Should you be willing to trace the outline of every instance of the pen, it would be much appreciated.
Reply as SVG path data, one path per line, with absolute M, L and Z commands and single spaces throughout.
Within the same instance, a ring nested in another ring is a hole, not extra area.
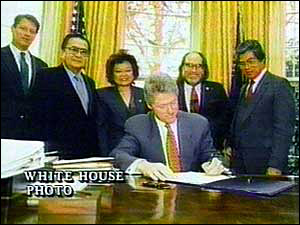
M 58 153 L 58 151 L 52 151 L 50 152 L 45 152 L 45 156 L 47 156 L 52 155 Z
M 142 184 L 143 186 L 155 188 L 160 189 L 170 189 L 171 187 L 169 184 L 157 182 L 149 181 L 151 182 L 143 182 Z

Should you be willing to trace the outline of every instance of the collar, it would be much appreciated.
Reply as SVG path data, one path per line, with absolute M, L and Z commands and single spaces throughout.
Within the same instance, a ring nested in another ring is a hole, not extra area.
M 255 84 L 258 84 L 261 79 L 262 79 L 264 75 L 267 71 L 267 68 L 264 68 L 260 73 L 254 80 Z
M 155 120 L 158 126 L 165 127 L 166 123 L 161 121 L 155 114 L 154 116 Z M 170 125 L 172 129 L 177 126 L 178 117 L 174 122 L 170 124 Z
M 24 55 L 29 55 L 29 51 L 28 50 L 24 51 L 19 50 L 16 46 L 11 43 L 10 42 L 9 46 L 12 52 L 18 55 L 20 55 L 21 52 L 24 52 L 26 54 Z
M 202 83 L 203 82 L 198 82 L 200 83 L 197 83 L 194 87 L 197 89 L 201 87 Z M 191 87 L 191 88 L 194 86 L 190 84 L 185 81 L 184 80 L 184 85 L 185 83 L 187 87 Z
M 20 53 L 23 52 L 25 53 L 25 58 L 27 62 L 30 62 L 31 58 L 30 56 L 30 52 L 27 50 L 28 51 L 23 51 L 19 50 L 16 46 L 11 43 L 10 42 L 9 47 L 13 54 L 15 58 L 15 60 L 19 61 L 20 57 Z
M 199 83 L 194 86 L 196 91 L 198 92 L 196 93 L 201 93 L 202 82 Z M 186 82 L 184 82 L 184 87 L 186 90 L 190 90 L 191 93 L 193 86 Z
M 65 64 L 63 64 L 64 68 L 69 76 L 73 78 L 77 78 L 82 79 L 82 76 L 80 72 L 77 74 L 76 74 L 70 70 L 69 70 Z

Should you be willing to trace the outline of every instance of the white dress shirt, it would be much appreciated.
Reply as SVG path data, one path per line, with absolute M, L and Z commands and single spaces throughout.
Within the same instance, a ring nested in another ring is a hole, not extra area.
M 184 85 L 184 92 L 186 104 L 188 112 L 190 112 L 190 108 L 191 96 L 193 86 L 190 85 L 185 82 Z M 195 86 L 195 89 L 198 96 L 198 98 L 201 102 L 201 85 L 202 87 L 201 83 L 200 83 Z
M 28 87 L 30 87 L 30 85 L 32 78 L 32 66 L 31 57 L 29 51 L 21 51 L 17 48 L 11 43 L 9 45 L 10 49 L 12 52 L 16 63 L 18 67 L 18 70 L 21 71 L 21 64 L 20 66 L 21 54 L 19 53 L 24 52 L 25 54 L 25 60 L 28 66 L 28 72 L 29 70 L 28 79 Z

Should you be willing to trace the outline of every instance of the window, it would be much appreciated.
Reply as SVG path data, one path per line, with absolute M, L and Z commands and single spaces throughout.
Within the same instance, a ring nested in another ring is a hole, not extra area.
M 136 57 L 140 70 L 140 78 L 144 78 L 150 75 L 162 73 L 167 74 L 175 78 L 178 76 L 178 68 L 181 62 L 183 55 L 189 51 L 191 46 L 191 2 L 179 1 L 128 1 L 127 3 L 126 34 L 124 47 L 128 52 Z
M 288 79 L 292 81 L 300 79 L 299 78 L 299 2 L 297 1 L 287 1 L 286 4 L 286 50 L 286 75 Z
M 38 21 L 42 24 L 43 1 L 1 1 L 1 47 L 3 47 L 7 45 L 11 42 L 12 37 L 11 36 L 11 26 L 12 26 L 14 22 L 14 18 L 19 14 L 30 14 L 36 17 Z M 30 49 L 31 53 L 38 56 L 39 54 L 39 36 L 38 34 Z

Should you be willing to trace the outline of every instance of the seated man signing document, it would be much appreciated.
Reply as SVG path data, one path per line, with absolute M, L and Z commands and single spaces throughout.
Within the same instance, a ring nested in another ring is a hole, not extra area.
M 213 163 L 208 162 L 212 159 L 216 152 L 213 146 L 213 141 L 210 132 L 208 120 L 204 117 L 198 114 L 183 112 L 178 110 L 178 92 L 176 82 L 167 76 L 151 76 L 145 82 L 144 88 L 146 101 L 148 106 L 152 111 L 147 114 L 142 114 L 134 116 L 127 120 L 125 126 L 125 135 L 117 147 L 111 152 L 111 156 L 115 157 L 116 162 L 116 166 L 130 174 L 138 172 L 155 180 L 160 180 L 164 181 L 174 176 L 173 172 L 198 171 L 203 171 L 209 175 L 220 175 L 225 169 L 221 162 L 214 157 Z

